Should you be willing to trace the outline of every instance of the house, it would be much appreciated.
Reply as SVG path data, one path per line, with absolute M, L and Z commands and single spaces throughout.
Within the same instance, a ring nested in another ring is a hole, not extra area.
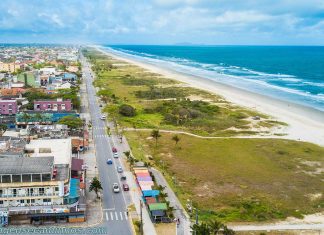
M 72 104 L 71 100 L 64 100 L 59 98 L 56 100 L 35 100 L 34 103 L 34 111 L 71 111 L 72 109 Z
M 40 71 L 42 74 L 49 75 L 55 74 L 56 70 L 56 68 L 54 67 L 44 67 L 46 68 L 41 68 Z
M 3 89 L 0 90 L 0 93 L 2 97 L 9 96 L 18 96 L 25 93 L 26 90 L 23 88 L 15 87 L 10 88 L 12 89 L 7 88 Z
M 68 71 L 74 73 L 78 72 L 79 70 L 78 66 L 69 66 L 65 69 Z
M 15 100 L 0 100 L 0 114 L 3 115 L 13 115 L 17 113 L 17 101 Z

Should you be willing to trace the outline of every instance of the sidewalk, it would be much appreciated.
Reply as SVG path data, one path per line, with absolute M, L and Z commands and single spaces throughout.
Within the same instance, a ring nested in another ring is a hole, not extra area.
M 153 168 L 151 168 L 151 172 L 152 172 L 155 178 L 156 183 L 166 188 L 164 190 L 168 195 L 167 199 L 170 203 L 170 207 L 171 205 L 174 209 L 174 213 L 175 217 L 180 219 L 180 224 L 177 228 L 177 235 L 184 235 L 191 234 L 190 231 L 191 231 L 190 227 L 191 223 L 190 218 L 175 194 L 165 179 L 161 172 Z

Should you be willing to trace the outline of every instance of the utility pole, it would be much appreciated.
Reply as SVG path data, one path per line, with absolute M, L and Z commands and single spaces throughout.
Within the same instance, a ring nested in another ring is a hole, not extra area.
M 142 202 L 140 199 L 140 217 L 141 221 L 140 226 L 140 234 L 143 235 L 143 224 L 142 209 Z

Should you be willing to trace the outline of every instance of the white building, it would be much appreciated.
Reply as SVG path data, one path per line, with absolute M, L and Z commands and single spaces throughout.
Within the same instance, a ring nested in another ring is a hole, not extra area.
M 78 197 L 75 201 L 69 199 L 70 185 L 70 179 L 72 155 L 72 148 L 71 139 L 50 139 L 46 140 L 33 140 L 25 146 L 26 157 L 5 157 L 0 159 L 0 211 L 6 211 L 17 214 L 24 212 L 24 213 L 41 209 L 65 208 L 68 209 L 78 203 Z

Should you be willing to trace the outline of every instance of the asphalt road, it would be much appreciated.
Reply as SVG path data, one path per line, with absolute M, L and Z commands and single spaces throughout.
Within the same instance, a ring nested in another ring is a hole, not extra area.
M 81 60 L 83 67 L 83 75 L 86 83 L 89 102 L 89 109 L 91 116 L 93 131 L 93 135 L 95 143 L 96 154 L 99 177 L 103 187 L 102 194 L 103 221 L 102 225 L 107 227 L 108 234 L 116 234 L 125 235 L 132 234 L 132 230 L 126 212 L 127 211 L 126 200 L 128 192 L 123 192 L 120 179 L 122 174 L 117 172 L 117 166 L 122 166 L 119 158 L 114 158 L 112 151 L 113 143 L 107 135 L 106 132 L 106 122 L 100 119 L 101 115 L 101 111 L 96 99 L 96 91 L 92 84 L 93 80 L 93 76 L 91 72 L 90 65 L 85 60 L 83 56 Z M 120 186 L 120 193 L 114 193 L 112 189 L 113 183 L 118 183 Z M 113 160 L 113 164 L 108 166 L 106 162 L 109 158 Z

